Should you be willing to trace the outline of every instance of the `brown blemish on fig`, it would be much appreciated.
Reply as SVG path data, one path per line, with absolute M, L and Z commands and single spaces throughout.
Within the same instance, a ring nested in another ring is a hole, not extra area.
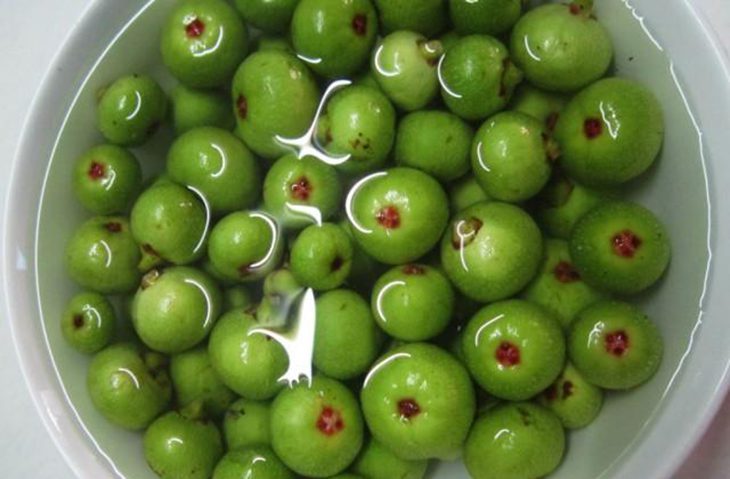
M 415 399 L 409 398 L 399 400 L 398 405 L 398 410 L 400 414 L 401 419 L 409 420 L 414 417 L 420 414 L 420 407 Z
M 424 55 L 424 59 L 428 65 L 434 67 L 438 65 L 441 56 L 432 56 Z M 416 42 L 419 49 L 423 52 L 428 52 L 430 48 L 426 45 L 429 43 L 427 40 L 421 39 Z
M 559 113 L 557 112 L 551 112 L 547 117 L 545 121 L 546 128 L 551 132 L 554 131 L 556 125 L 559 118 Z
M 583 127 L 584 131 L 584 135 L 589 139 L 594 139 L 602 134 L 603 125 L 601 120 L 596 118 L 588 118 L 584 121 L 584 125 Z
M 159 253 L 149 244 L 148 243 L 144 243 L 141 247 L 144 253 L 154 256 L 159 257 Z
M 143 291 L 153 285 L 159 278 L 161 275 L 160 270 L 154 269 L 143 275 L 140 286 Z
M 84 320 L 83 315 L 79 314 L 77 314 L 73 316 L 73 325 L 76 330 L 81 329 L 84 325 Z
M 517 366 L 520 362 L 520 352 L 517 346 L 507 341 L 502 341 L 495 352 L 495 357 L 500 365 L 507 367 Z
M 248 107 L 247 100 L 245 96 L 240 93 L 236 101 L 236 106 L 239 117 L 243 120 L 247 119 Z
M 542 131 L 541 136 L 543 144 L 546 154 L 546 159 L 549 163 L 553 163 L 559 158 L 561 153 L 558 144 L 546 133 Z
M 400 215 L 398 209 L 394 206 L 390 205 L 383 208 L 377 213 L 376 218 L 377 222 L 382 226 L 387 229 L 397 229 L 400 225 Z
M 404 274 L 409 275 L 421 275 L 425 274 L 425 268 L 419 265 L 413 264 L 409 264 L 404 266 L 402 270 Z
M 105 229 L 110 232 L 113 233 L 117 233 L 121 232 L 123 228 L 121 223 L 117 222 L 109 222 L 104 224 Z
M 642 243 L 642 240 L 630 230 L 625 230 L 615 234 L 611 240 L 614 253 L 619 256 L 625 258 L 633 258 Z
M 511 62 L 508 56 L 502 60 L 502 70 L 500 80 L 499 96 L 504 98 L 507 94 L 506 76 L 508 71 L 509 71 L 509 67 Z
M 520 415 L 522 423 L 526 426 L 530 426 L 533 422 L 533 420 L 532 416 L 529 411 L 525 410 L 524 408 L 518 407 L 517 410 Z
M 628 334 L 623 329 L 615 332 L 609 333 L 605 336 L 605 347 L 607 352 L 617 357 L 620 357 L 624 355 L 630 346 Z
M 253 271 L 251 264 L 243 264 L 245 265 L 241 265 L 238 269 L 239 276 L 243 278 L 251 274 Z
M 328 406 L 324 406 L 321 412 L 316 423 L 316 427 L 324 434 L 327 436 L 331 436 L 343 430 L 345 425 L 340 413 L 334 409 Z
M 471 218 L 459 221 L 454 224 L 452 236 L 452 245 L 454 249 L 459 249 L 467 246 L 473 241 L 483 225 L 483 222 L 477 218 L 471 216 Z
M 579 15 L 582 11 L 582 7 L 579 5 L 575 3 L 571 3 L 569 6 L 569 10 L 572 15 Z
M 581 278 L 579 273 L 570 262 L 566 261 L 560 261 L 555 267 L 553 271 L 555 277 L 559 282 L 564 283 L 570 283 L 575 282 L 580 280 Z

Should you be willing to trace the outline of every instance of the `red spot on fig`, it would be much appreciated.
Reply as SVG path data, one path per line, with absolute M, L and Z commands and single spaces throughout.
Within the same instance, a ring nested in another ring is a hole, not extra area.
M 121 232 L 123 228 L 120 222 L 109 222 L 105 224 L 104 223 L 104 228 L 108 231 L 112 233 L 117 233 Z
M 569 397 L 573 394 L 574 384 L 570 381 L 566 381 L 563 383 L 562 390 L 562 396 L 563 400 L 567 399 Z
M 571 14 L 575 15 L 579 15 L 582 11 L 582 7 L 579 5 L 575 3 L 571 3 L 569 6 L 569 10 Z
M 614 252 L 616 255 L 626 258 L 632 258 L 642 243 L 642 240 L 631 231 L 629 230 L 625 230 L 613 236 L 612 240 L 611 240 Z
M 353 18 L 352 23 L 352 27 L 356 35 L 360 36 L 364 36 L 367 32 L 368 20 L 366 14 L 356 14 Z
M 245 96 L 240 93 L 236 101 L 236 106 L 239 117 L 244 120 L 247 118 L 248 109 L 247 100 Z
M 553 401 L 557 399 L 557 388 L 555 384 L 553 383 L 544 391 L 544 395 L 547 400 L 549 401 Z
M 615 356 L 620 357 L 625 354 L 629 347 L 629 338 L 627 333 L 623 329 L 612 333 L 608 333 L 605 337 L 605 345 L 606 351 Z
M 339 432 L 344 429 L 344 422 L 340 413 L 334 409 L 326 405 L 322 410 L 315 426 L 324 434 L 328 436 L 331 436 Z
M 309 199 L 312 189 L 312 185 L 306 177 L 302 176 L 290 185 L 291 196 L 295 199 L 301 201 L 306 201 Z
M 96 180 L 103 178 L 105 175 L 105 168 L 103 164 L 93 161 L 90 166 L 88 173 L 88 175 L 91 179 Z
M 580 275 L 571 263 L 566 261 L 560 261 L 555 267 L 553 271 L 554 275 L 559 282 L 564 283 L 570 283 L 575 282 L 580 280 Z
M 377 213 L 376 218 L 377 222 L 382 226 L 387 229 L 394 229 L 400 227 L 400 217 L 398 209 L 394 206 L 390 205 L 383 208 Z
M 399 400 L 398 405 L 398 410 L 402 419 L 406 419 L 408 420 L 416 416 L 420 413 L 420 407 L 414 399 L 410 398 Z
M 520 352 L 517 346 L 507 341 L 503 341 L 498 347 L 495 353 L 495 356 L 499 364 L 506 367 L 511 367 L 520 364 Z
M 584 122 L 584 132 L 585 136 L 589 139 L 594 139 L 601 135 L 603 126 L 601 119 L 591 118 L 587 118 Z
M 408 264 L 410 265 L 405 265 L 402 270 L 404 274 L 409 275 L 421 275 L 425 274 L 425 268 L 419 265 L 413 264 Z
M 82 315 L 80 314 L 75 314 L 73 318 L 73 325 L 75 329 L 79 329 L 83 327 L 84 323 L 84 319 Z
M 202 35 L 205 29 L 205 25 L 199 18 L 195 18 L 191 21 L 185 25 L 186 34 L 188 38 L 196 38 Z

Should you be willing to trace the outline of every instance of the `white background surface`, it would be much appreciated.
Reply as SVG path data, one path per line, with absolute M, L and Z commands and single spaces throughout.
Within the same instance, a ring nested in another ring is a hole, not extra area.
M 2 169 L 0 176 L 0 203 L 5 195 L 8 166 L 13 156 L 27 110 L 44 74 L 57 50 L 91 0 L 0 0 L 3 27 L 0 31 L 2 70 L 0 74 L 0 106 L 4 120 L 0 132 L 0 146 Z M 19 369 L 6 318 L 0 318 L 0 462 L 3 479 L 71 479 L 73 475 L 46 433 L 32 404 Z M 682 469 L 674 479 L 724 479 L 730 476 L 730 399 L 728 399 L 702 442 Z M 730 52 L 730 3 L 726 0 L 686 0 L 695 3 L 726 45 L 726 52 Z

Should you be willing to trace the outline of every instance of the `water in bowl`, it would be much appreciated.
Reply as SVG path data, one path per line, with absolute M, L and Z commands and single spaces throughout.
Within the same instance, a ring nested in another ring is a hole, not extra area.
M 659 373 L 647 384 L 627 394 L 608 394 L 605 406 L 598 419 L 586 429 L 571 434 L 569 453 L 556 476 L 568 478 L 609 477 L 625 455 L 633 450 L 658 415 L 690 349 L 694 330 L 699 325 L 705 280 L 710 254 L 708 247 L 709 223 L 706 177 L 701 139 L 681 86 L 670 59 L 628 1 L 597 2 L 596 15 L 611 33 L 615 47 L 614 73 L 637 80 L 653 89 L 665 109 L 666 137 L 660 161 L 632 187 L 629 196 L 650 208 L 665 222 L 672 238 L 674 254 L 670 269 L 660 285 L 639 298 L 640 305 L 660 327 L 665 340 L 665 356 Z M 102 140 L 95 127 L 95 100 L 97 91 L 120 75 L 135 71 L 149 72 L 169 88 L 173 82 L 163 68 L 158 51 L 159 27 L 175 0 L 157 0 L 141 4 L 138 13 L 116 32 L 110 32 L 108 45 L 100 45 L 87 70 L 79 72 L 79 90 L 69 94 L 67 115 L 58 136 L 48 167 L 38 219 L 36 265 L 40 303 L 48 346 L 67 396 L 89 436 L 89 443 L 100 450 L 109 463 L 109 471 L 122 477 L 153 478 L 143 459 L 140 434 L 125 432 L 107 423 L 94 409 L 86 392 L 85 379 L 88 359 L 72 351 L 64 342 L 57 322 L 68 298 L 77 290 L 61 268 L 65 244 L 85 215 L 73 198 L 70 179 L 71 165 L 77 156 Z M 314 324 L 312 291 L 303 291 L 283 328 L 265 330 L 287 346 L 292 362 L 285 380 L 299 380 L 311 374 L 311 341 Z M 146 147 L 134 150 L 149 176 L 161 170 L 172 133 L 163 129 Z M 428 477 L 439 478 L 468 477 L 459 461 L 434 465 Z M 320 154 L 310 137 L 282 140 L 303 153 Z M 335 163 L 344 159 L 322 156 L 324 160 Z M 345 83 L 331 85 L 332 91 Z

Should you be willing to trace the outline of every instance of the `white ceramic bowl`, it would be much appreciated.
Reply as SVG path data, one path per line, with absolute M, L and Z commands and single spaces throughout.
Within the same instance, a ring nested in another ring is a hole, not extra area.
M 658 375 L 648 384 L 628 394 L 610 395 L 599 419 L 585 430 L 571 435 L 569 454 L 556 476 L 564 478 L 665 478 L 676 469 L 703 432 L 727 390 L 727 369 L 730 357 L 730 327 L 726 326 L 730 297 L 724 290 L 730 285 L 730 204 L 723 196 L 723 187 L 730 184 L 728 117 L 730 110 L 730 81 L 718 45 L 688 0 L 634 0 L 630 6 L 625 0 L 597 0 L 598 18 L 610 29 L 616 45 L 616 72 L 648 84 L 658 95 L 666 111 L 667 135 L 661 160 L 648 176 L 636 184 L 632 196 L 650 207 L 666 222 L 674 245 L 673 263 L 663 283 L 639 300 L 659 326 L 666 340 L 666 355 Z M 139 435 L 125 432 L 106 423 L 92 407 L 85 391 L 86 359 L 63 344 L 58 325 L 60 312 L 74 288 L 62 270 L 64 244 L 84 215 L 71 196 L 69 167 L 78 154 L 101 139 L 94 127 L 94 94 L 97 88 L 132 69 L 162 75 L 158 50 L 158 26 L 174 0 L 99 0 L 93 3 L 55 59 L 35 100 L 14 163 L 6 206 L 2 265 L 6 306 L 23 371 L 36 405 L 54 441 L 79 477 L 99 479 L 117 476 L 139 479 L 152 477 L 143 460 Z M 160 165 L 165 139 L 160 136 L 142 159 L 144 163 Z M 454 478 L 467 477 L 457 464 L 439 466 L 433 477 Z

